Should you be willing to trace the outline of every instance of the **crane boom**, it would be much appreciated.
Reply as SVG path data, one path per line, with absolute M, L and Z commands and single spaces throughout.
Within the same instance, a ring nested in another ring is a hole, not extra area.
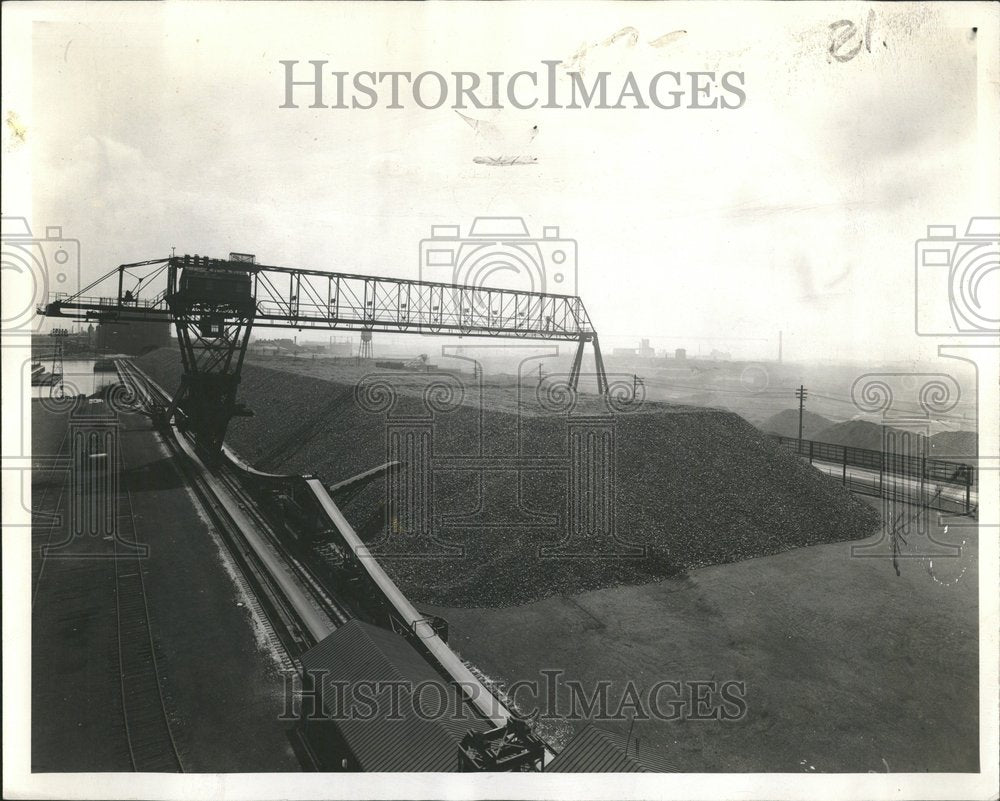
M 227 259 L 185 255 L 122 264 L 75 294 L 54 294 L 38 314 L 106 322 L 157 321 L 176 325 L 184 370 L 182 382 L 168 416 L 180 407 L 206 449 L 218 453 L 230 418 L 241 413 L 234 398 L 252 325 L 301 329 L 374 331 L 439 335 L 574 341 L 578 344 L 568 383 L 576 390 L 585 344 L 592 343 L 599 392 L 607 393 L 608 385 L 596 331 L 579 296 L 542 292 L 352 274 L 258 264 L 252 254 L 230 253 Z M 102 285 L 114 282 L 117 290 L 101 292 Z
M 257 323 L 271 327 L 312 328 L 327 330 L 368 330 L 468 336 L 507 337 L 554 340 L 592 339 L 596 334 L 580 296 L 414 280 L 264 265 L 234 257 L 254 258 L 234 253 L 226 260 L 195 256 L 178 256 L 121 265 L 74 296 L 56 292 L 40 314 L 112 321 L 173 321 L 167 298 L 176 291 L 185 271 L 211 271 L 222 275 L 242 273 L 250 277 Z M 135 276 L 136 268 L 149 267 L 161 273 L 165 265 L 167 287 L 156 295 L 147 276 Z M 85 294 L 116 274 L 118 289 L 114 294 Z M 126 287 L 125 276 L 135 277 L 140 292 Z

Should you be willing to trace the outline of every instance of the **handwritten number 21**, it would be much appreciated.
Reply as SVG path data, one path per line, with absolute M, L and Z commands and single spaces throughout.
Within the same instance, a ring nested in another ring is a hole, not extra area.
M 854 47 L 848 50 L 842 49 L 858 35 L 858 28 L 853 21 L 844 19 L 830 24 L 830 45 L 829 52 L 837 61 L 844 62 L 852 60 L 860 51 L 863 44 L 867 52 L 871 53 L 871 31 L 874 14 L 874 10 L 869 10 L 865 24 L 863 36 L 859 37 Z

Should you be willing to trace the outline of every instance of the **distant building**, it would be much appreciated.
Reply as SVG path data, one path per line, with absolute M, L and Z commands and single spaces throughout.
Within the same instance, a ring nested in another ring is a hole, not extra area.
M 282 338 L 278 339 L 264 339 L 252 340 L 248 346 L 248 351 L 249 355 L 262 356 L 292 355 L 298 351 L 298 347 L 292 339 L 288 338 Z
M 258 356 L 272 356 L 289 353 L 287 349 L 271 342 L 261 341 L 250 343 L 248 347 L 248 354 Z
M 335 338 L 331 336 L 329 342 L 327 349 L 330 355 L 341 357 L 354 356 L 354 344 L 352 339 L 348 337 Z
M 614 348 L 611 355 L 616 357 L 650 359 L 655 358 L 655 350 L 649 345 L 649 339 L 642 339 L 639 348 Z
M 686 349 L 684 348 L 677 348 L 674 355 L 675 359 L 680 360 L 686 360 L 687 356 Z
M 306 341 L 299 343 L 296 338 L 253 339 L 249 344 L 248 351 L 251 355 L 260 356 L 322 356 L 349 357 L 354 355 L 354 345 L 352 340 L 347 337 L 336 338 L 330 337 L 328 342 L 316 341 Z

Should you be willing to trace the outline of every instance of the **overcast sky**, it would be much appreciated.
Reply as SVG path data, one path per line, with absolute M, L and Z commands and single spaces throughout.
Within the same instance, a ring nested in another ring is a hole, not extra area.
M 929 223 L 964 224 L 982 210 L 983 184 L 976 124 L 976 34 L 941 17 L 948 10 L 876 4 L 866 47 L 843 63 L 830 55 L 831 23 L 850 18 L 859 30 L 838 52 L 849 53 L 864 37 L 867 7 L 858 5 L 724 7 L 603 5 L 357 6 L 167 5 L 86 5 L 60 11 L 64 21 L 35 25 L 31 121 L 35 228 L 56 224 L 81 242 L 85 281 L 123 262 L 182 252 L 223 255 L 232 250 L 255 253 L 265 263 L 417 278 L 419 243 L 436 223 L 468 226 L 474 217 L 523 215 L 533 235 L 552 225 L 579 244 L 578 288 L 604 341 L 619 346 L 645 336 L 661 347 L 684 344 L 677 337 L 720 337 L 719 348 L 757 358 L 776 349 L 777 332 L 784 329 L 786 358 L 902 359 L 933 352 L 932 344 L 913 335 L 914 245 Z M 743 72 L 746 101 L 740 109 L 546 109 L 464 112 L 493 126 L 476 130 L 451 108 L 310 109 L 302 91 L 299 109 L 284 109 L 283 60 L 323 59 L 340 71 L 542 71 L 542 59 L 570 59 L 586 44 L 585 76 L 608 70 L 614 87 L 630 69 L 641 81 L 661 70 Z M 515 156 L 538 161 L 531 165 L 493 166 L 474 163 L 474 157 Z M 602 44 L 626 26 L 638 33 Z

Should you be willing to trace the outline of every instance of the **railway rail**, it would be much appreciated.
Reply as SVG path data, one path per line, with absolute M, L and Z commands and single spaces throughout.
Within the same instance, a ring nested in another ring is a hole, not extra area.
M 120 702 L 110 713 L 122 728 L 123 756 L 132 770 L 146 772 L 183 772 L 184 765 L 171 729 L 169 713 L 162 689 L 162 673 L 151 625 L 143 557 L 147 553 L 134 507 L 128 469 L 122 470 L 119 482 L 104 483 L 78 448 L 95 449 L 94 455 L 104 456 L 100 449 L 109 445 L 106 441 L 85 439 L 83 445 L 68 427 L 54 455 L 39 463 L 47 472 L 38 503 L 42 511 L 33 525 L 33 607 L 51 559 L 73 565 L 72 570 L 59 572 L 51 581 L 58 581 L 72 593 L 91 593 L 108 581 L 112 590 L 110 597 L 97 593 L 100 598 L 108 597 L 109 606 L 95 601 L 90 610 L 103 616 L 94 626 L 108 625 L 108 640 L 117 668 Z M 95 525 L 71 558 L 59 552 L 69 544 L 75 525 Z M 109 495 L 98 513 L 95 499 L 79 495 L 81 490 L 92 490 L 97 483 Z M 58 496 L 50 504 L 50 490 L 58 486 Z M 64 534 L 63 540 L 53 543 L 53 535 Z M 103 514 L 115 515 L 111 526 Z M 124 463 L 124 448 L 117 455 Z M 103 630 L 95 639 L 105 636 Z
M 162 692 L 154 642 L 149 623 L 149 612 L 142 562 L 136 549 L 123 548 L 116 536 L 112 540 L 115 581 L 115 601 L 123 717 L 132 769 L 141 772 L 178 772 L 184 769 L 172 734 Z M 131 493 L 127 485 L 122 487 L 128 513 L 119 515 L 119 520 L 126 518 L 132 535 L 131 542 L 139 545 Z

